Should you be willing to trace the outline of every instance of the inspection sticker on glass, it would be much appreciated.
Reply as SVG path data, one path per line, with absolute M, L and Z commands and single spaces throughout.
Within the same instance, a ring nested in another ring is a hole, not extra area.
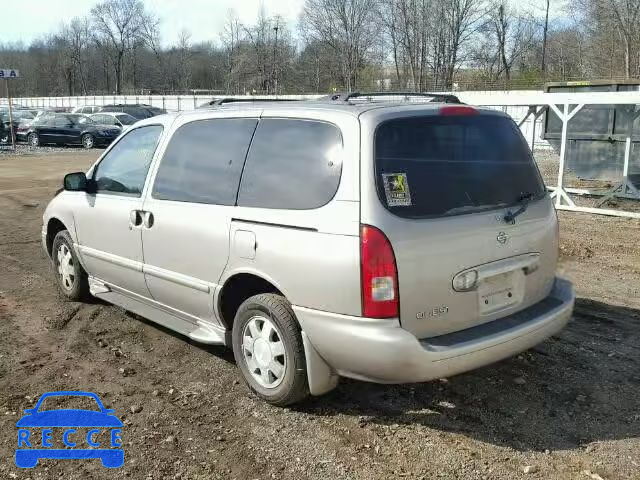
M 406 173 L 392 173 L 388 174 L 382 174 L 387 203 L 388 207 L 401 206 L 412 206 L 411 197 Z

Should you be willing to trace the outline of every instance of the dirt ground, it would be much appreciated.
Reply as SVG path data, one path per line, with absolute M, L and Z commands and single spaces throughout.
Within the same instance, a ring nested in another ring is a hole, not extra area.
M 253 397 L 241 381 L 229 350 L 199 345 L 115 307 L 99 303 L 81 304 L 62 302 L 55 291 L 49 266 L 40 246 L 41 215 L 64 173 L 85 169 L 100 151 L 54 150 L 42 155 L 0 156 L 0 478 L 61 479 L 125 478 L 144 479 L 508 479 L 529 478 L 590 480 L 640 479 L 640 221 L 572 213 L 561 213 L 562 274 L 574 281 L 579 298 L 574 319 L 564 332 L 522 355 L 455 378 L 417 385 L 387 386 L 344 380 L 334 392 L 290 409 L 272 408 Z M 124 467 L 116 470 L 105 470 L 98 460 L 42 460 L 34 470 L 20 470 L 12 460 L 17 443 L 16 421 L 45 391 L 82 390 L 95 392 L 123 421 Z

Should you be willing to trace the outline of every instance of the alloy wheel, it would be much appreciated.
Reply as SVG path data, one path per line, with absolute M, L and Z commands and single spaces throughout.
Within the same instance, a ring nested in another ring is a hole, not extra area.
M 68 291 L 72 290 L 74 286 L 76 273 L 75 275 L 74 260 L 70 250 L 66 244 L 62 243 L 58 248 L 57 253 L 57 268 L 63 288 Z
M 287 357 L 281 334 L 273 322 L 265 316 L 255 316 L 250 318 L 244 328 L 242 344 L 242 353 L 249 372 L 257 383 L 264 388 L 276 388 L 284 379 L 287 366 Z

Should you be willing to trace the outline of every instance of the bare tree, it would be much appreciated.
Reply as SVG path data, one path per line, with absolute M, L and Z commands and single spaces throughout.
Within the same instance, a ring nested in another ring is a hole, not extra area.
M 419 91 L 424 88 L 427 65 L 427 56 L 430 50 L 429 40 L 431 29 L 430 19 L 433 13 L 430 8 L 432 3 L 428 0 L 393 0 L 380 3 L 380 10 L 391 44 L 397 80 L 403 87 L 408 86 Z
M 633 54 L 632 49 L 637 45 L 634 45 L 638 38 L 638 22 L 640 19 L 640 0 L 607 0 L 606 4 L 611 10 L 617 27 L 624 45 L 625 75 L 627 79 L 631 77 L 631 63 Z
M 220 36 L 226 55 L 226 91 L 232 93 L 240 93 L 240 79 L 238 73 L 241 61 L 240 56 L 240 51 L 241 33 L 243 29 L 234 11 L 231 9 L 228 13 L 222 34 Z
M 115 75 L 115 85 L 116 93 L 120 94 L 122 90 L 123 70 L 125 55 L 132 45 L 144 37 L 144 24 L 151 21 L 151 17 L 145 10 L 142 0 L 105 0 L 92 8 L 91 13 L 94 20 L 94 27 L 101 44 L 106 47 L 107 52 L 110 56 Z
M 461 51 L 472 39 L 480 27 L 483 16 L 486 10 L 485 3 L 481 0 L 444 0 L 444 19 L 447 31 L 445 55 L 445 81 L 448 88 L 452 88 L 454 74 L 459 67 Z
M 60 32 L 57 37 L 57 40 L 62 47 L 64 52 L 63 62 L 69 70 L 68 75 L 68 79 L 69 95 L 75 94 L 76 83 L 79 81 L 81 91 L 85 96 L 87 92 L 86 67 L 88 50 L 90 46 L 90 32 L 89 21 L 85 18 L 73 18 L 69 24 L 63 25 Z
M 485 39 L 479 42 L 475 55 L 476 65 L 480 67 L 489 79 L 493 81 L 503 76 L 507 84 L 511 81 L 514 64 L 518 61 L 524 61 L 525 55 L 533 46 L 537 34 L 531 14 L 516 13 L 511 6 L 503 1 L 501 1 L 492 5 L 481 30 Z
M 302 16 L 302 27 L 308 39 L 323 42 L 329 46 L 340 61 L 343 87 L 350 91 L 354 89 L 357 84 L 358 73 L 372 44 L 372 40 L 378 30 L 374 22 L 377 0 L 306 0 Z

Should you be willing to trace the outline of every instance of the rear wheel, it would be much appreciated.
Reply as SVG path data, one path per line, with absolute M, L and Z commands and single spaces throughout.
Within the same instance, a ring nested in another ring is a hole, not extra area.
M 4 144 L 9 143 L 10 136 L 8 131 L 2 131 L 4 132 L 0 133 L 0 144 Z
M 309 395 L 309 391 L 306 372 L 306 364 L 301 334 L 294 314 L 289 303 L 284 297 L 274 294 L 261 294 L 249 298 L 240 306 L 235 318 L 232 335 L 233 350 L 236 361 L 249 388 L 260 398 L 274 405 L 285 406 L 301 401 Z
M 38 147 L 40 144 L 39 138 L 38 134 L 34 133 L 30 133 L 28 137 L 28 142 L 31 147 Z
M 52 259 L 54 270 L 56 277 L 56 283 L 62 295 L 66 298 L 73 301 L 78 301 L 87 298 L 89 294 L 88 276 L 78 260 L 73 249 L 73 242 L 67 230 L 63 230 L 56 235 L 53 242 L 52 251 Z
M 85 149 L 90 149 L 94 147 L 94 137 L 90 134 L 84 134 L 81 138 L 82 144 Z

